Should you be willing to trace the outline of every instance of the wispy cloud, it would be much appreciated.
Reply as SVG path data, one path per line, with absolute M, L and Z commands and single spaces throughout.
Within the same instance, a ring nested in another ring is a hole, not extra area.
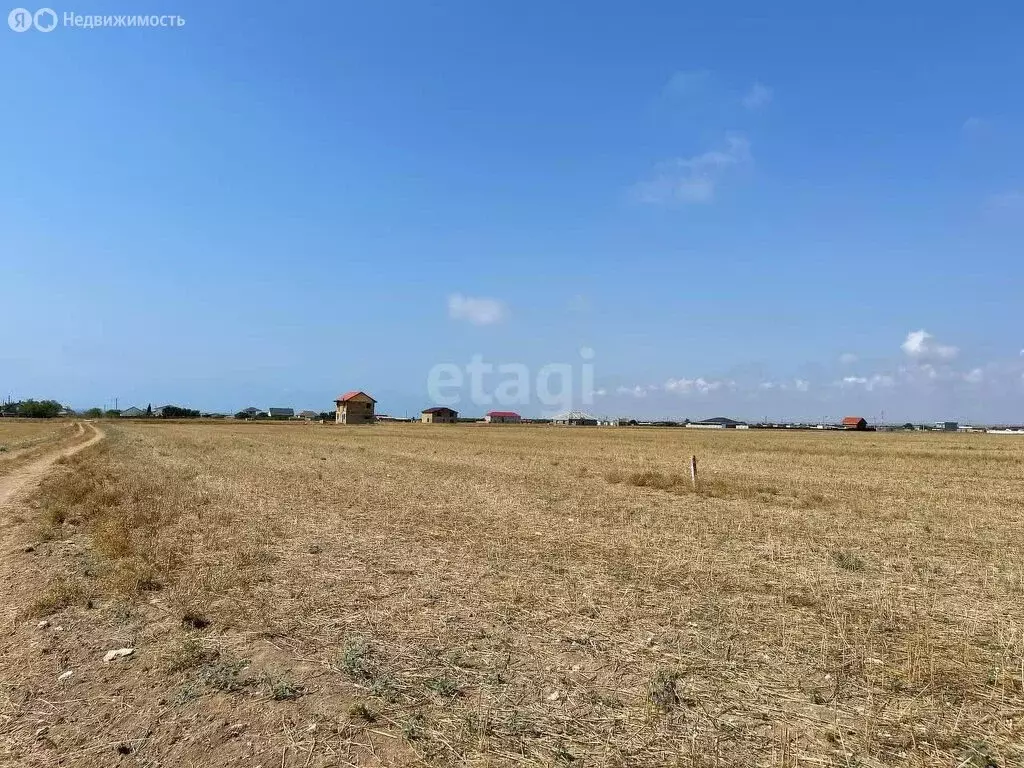
M 846 388 L 861 387 L 868 391 L 873 391 L 880 388 L 885 388 L 892 387 L 896 384 L 895 378 L 887 374 L 875 374 L 869 377 L 848 376 L 843 378 L 837 385 Z
M 650 392 L 654 391 L 658 388 L 653 385 L 638 385 L 631 387 L 621 386 L 616 389 L 616 394 L 632 396 L 639 399 L 642 398 L 646 398 Z
M 670 378 L 664 385 L 664 390 L 667 392 L 684 395 L 689 394 L 705 394 L 734 386 L 733 382 L 721 380 L 709 380 L 702 377 L 693 379 L 687 378 Z
M 498 299 L 483 297 L 470 297 L 457 293 L 448 297 L 448 307 L 449 317 L 455 320 L 463 320 L 475 325 L 488 325 L 497 323 L 505 319 L 508 313 L 505 304 Z
M 909 332 L 901 347 L 904 353 L 913 359 L 921 361 L 934 360 L 951 360 L 958 355 L 959 349 L 954 346 L 937 344 L 933 335 L 922 329 Z
M 1018 190 L 1009 190 L 1004 192 L 994 194 L 989 196 L 985 201 L 984 206 L 987 211 L 994 214 L 1001 214 L 1014 213 L 1012 214 L 1024 213 L 1024 191 Z
M 680 71 L 673 73 L 663 90 L 665 97 L 674 98 L 693 96 L 705 90 L 711 81 L 711 71 L 703 69 L 698 70 Z
M 591 303 L 587 296 L 580 294 L 576 294 L 569 298 L 567 306 L 568 311 L 572 313 L 581 314 L 589 312 L 591 308 Z
M 972 138 L 980 138 L 989 133 L 992 127 L 992 121 L 986 118 L 975 116 L 971 116 L 965 120 L 962 126 L 963 133 Z
M 984 371 L 980 368 L 975 368 L 963 375 L 963 377 L 965 382 L 972 384 L 980 384 L 984 379 Z
M 742 98 L 742 104 L 747 110 L 754 111 L 762 108 L 766 106 L 772 101 L 774 93 L 772 88 L 766 86 L 756 81 Z
M 717 189 L 723 178 L 732 169 L 752 162 L 749 140 L 739 134 L 730 134 L 721 147 L 690 157 L 673 159 L 659 164 L 652 179 L 637 184 L 634 188 L 635 195 L 641 202 L 653 204 L 678 204 L 707 203 L 714 199 Z
M 840 355 L 839 362 L 844 365 L 849 365 L 857 362 L 859 358 L 857 354 L 849 352 L 847 352 Z

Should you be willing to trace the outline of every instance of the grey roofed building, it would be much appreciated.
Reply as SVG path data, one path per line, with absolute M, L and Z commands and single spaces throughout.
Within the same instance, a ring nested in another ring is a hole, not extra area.
M 267 410 L 267 415 L 272 418 L 290 418 L 294 416 L 294 408 L 278 408 L 272 407 Z
M 141 417 L 145 415 L 145 411 L 137 407 L 133 406 L 124 410 L 120 412 L 120 417 L 125 418 L 136 418 Z
M 303 410 L 298 413 L 298 416 L 304 419 L 316 419 L 320 418 L 320 413 L 309 410 Z
M 744 422 L 725 417 L 714 417 L 700 421 L 687 423 L 686 426 L 692 428 L 704 428 L 725 429 L 746 428 L 748 425 Z
M 590 414 L 579 410 L 572 410 L 555 416 L 552 420 L 554 424 L 580 426 L 596 426 L 598 422 L 597 418 Z

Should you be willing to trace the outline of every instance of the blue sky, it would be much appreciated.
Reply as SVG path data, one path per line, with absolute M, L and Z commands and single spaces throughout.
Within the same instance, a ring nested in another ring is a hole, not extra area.
M 390 413 L 414 412 L 430 403 L 429 373 L 437 364 L 522 364 L 534 378 L 546 364 L 580 365 L 580 348 L 593 349 L 594 413 L 655 417 L 836 418 L 855 412 L 874 418 L 1024 421 L 1024 149 L 1024 9 L 1015 3 L 960 5 L 868 3 L 837 9 L 826 4 L 536 3 L 307 3 L 299 10 L 268 3 L 168 2 L 93 2 L 53 10 L 81 14 L 176 13 L 187 20 L 183 28 L 0 30 L 0 62 L 5 78 L 0 185 L 0 303 L 7 331 L 0 353 L 0 389 L 4 395 L 53 397 L 79 407 L 173 402 L 213 411 L 275 405 L 328 410 L 337 392 L 364 388 Z M 465 390 L 458 406 L 467 415 L 488 410 Z M 515 409 L 534 415 L 544 407 L 533 395 Z

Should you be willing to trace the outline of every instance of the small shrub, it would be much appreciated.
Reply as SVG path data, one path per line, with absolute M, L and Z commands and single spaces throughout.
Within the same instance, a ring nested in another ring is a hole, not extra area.
M 303 687 L 286 678 L 273 679 L 269 674 L 265 676 L 264 681 L 270 690 L 271 696 L 275 701 L 296 700 L 306 693 L 306 689 Z
M 168 667 L 170 672 L 175 672 L 213 664 L 219 658 L 220 652 L 215 648 L 208 648 L 195 638 L 188 638 L 183 642 L 180 650 L 170 661 Z
M 366 680 L 372 677 L 367 658 L 372 654 L 372 649 L 362 639 L 356 639 L 347 643 L 339 664 L 342 671 L 354 679 Z
M 835 550 L 830 553 L 832 558 L 838 567 L 844 570 L 851 571 L 859 571 L 864 569 L 865 565 L 864 561 L 856 554 L 847 550 Z
M 409 716 L 403 721 L 401 730 L 404 738 L 410 741 L 414 741 L 420 739 L 423 734 L 423 730 L 426 722 L 424 717 L 421 713 L 415 712 Z
M 57 579 L 48 586 L 41 596 L 34 601 L 29 610 L 31 616 L 48 616 L 73 605 L 84 604 L 88 597 L 82 585 L 77 581 L 72 581 L 65 579 Z
M 210 687 L 220 691 L 231 693 L 241 691 L 255 682 L 250 676 L 243 674 L 250 663 L 247 659 L 229 662 L 220 662 L 210 666 L 204 675 L 204 682 Z
M 395 702 L 398 698 L 399 690 L 399 686 L 396 680 L 389 675 L 380 675 L 374 679 L 370 689 L 372 694 L 388 702 Z
M 458 696 L 460 692 L 457 682 L 445 676 L 442 677 L 429 680 L 426 684 L 427 688 L 439 695 L 451 698 Z
M 652 679 L 648 687 L 648 701 L 658 709 L 664 712 L 670 712 L 681 702 L 676 687 L 676 682 L 681 675 L 677 671 L 665 670 L 659 670 Z

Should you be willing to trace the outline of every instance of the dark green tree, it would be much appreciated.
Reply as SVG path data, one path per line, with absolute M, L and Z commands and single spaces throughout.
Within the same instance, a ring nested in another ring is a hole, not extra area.
M 64 408 L 59 402 L 52 400 L 37 401 L 30 399 L 20 403 L 17 410 L 19 416 L 30 418 L 53 418 L 59 415 Z
M 162 414 L 162 418 L 167 419 L 183 419 L 200 418 L 200 411 L 194 410 L 172 405 L 168 405 L 163 408 Z

